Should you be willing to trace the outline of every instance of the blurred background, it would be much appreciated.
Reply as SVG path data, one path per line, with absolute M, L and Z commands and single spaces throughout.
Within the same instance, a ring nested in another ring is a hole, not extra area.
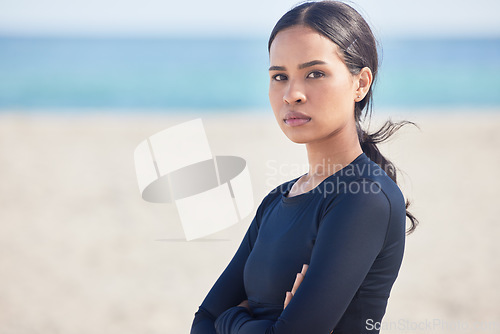
M 275 22 L 295 2 L 282 0 L 269 4 L 262 1 L 236 3 L 221 0 L 210 2 L 168 2 L 152 0 L 142 3 L 131 1 L 58 1 L 2 0 L 0 15 L 0 108 L 14 110 L 66 109 L 77 108 L 132 109 L 227 109 L 267 109 L 267 76 L 266 70 L 268 63 L 266 40 Z M 472 6 L 464 1 L 446 1 L 411 3 L 384 0 L 380 2 L 360 1 L 352 5 L 361 11 L 372 25 L 381 45 L 381 74 L 377 87 L 376 106 L 413 108 L 432 107 L 496 107 L 500 105 L 500 82 L 496 79 L 500 73 L 500 25 L 495 14 L 500 4 L 492 0 L 481 0 Z
M 268 78 L 267 38 L 277 20 L 297 2 L 288 0 L 240 2 L 226 0 L 177 2 L 170 1 L 62 0 L 0 0 L 0 333 L 188 333 L 195 310 L 234 253 L 253 216 L 246 217 L 240 224 L 201 240 L 186 243 L 174 205 L 143 202 L 136 183 L 132 151 L 144 138 L 175 124 L 201 116 L 213 154 L 241 156 L 247 160 L 252 178 L 256 207 L 270 189 L 307 171 L 305 147 L 289 142 L 276 124 L 267 100 Z M 500 182 L 496 175 L 500 158 L 498 128 L 500 124 L 500 2 L 494 0 L 460 1 L 447 0 L 410 2 L 361 0 L 349 3 L 367 19 L 379 41 L 381 65 L 375 90 L 374 113 L 371 128 L 388 118 L 414 120 L 421 128 L 403 128 L 396 137 L 381 148 L 401 170 L 399 181 L 405 196 L 414 202 L 410 208 L 422 224 L 407 240 L 406 257 L 390 298 L 382 333 L 423 332 L 456 333 L 500 332 L 499 290 L 495 287 L 500 275 L 499 250 L 495 243 L 500 231 L 500 222 L 496 211 Z

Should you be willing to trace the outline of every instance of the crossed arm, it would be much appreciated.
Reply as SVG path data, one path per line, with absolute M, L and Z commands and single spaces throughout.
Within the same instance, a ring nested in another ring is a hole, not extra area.
M 276 321 L 253 318 L 245 302 L 247 298 L 243 284 L 243 269 L 254 239 L 258 232 L 257 223 L 253 221 L 234 258 L 214 286 L 200 308 L 192 327 L 191 334 L 208 333 L 229 334 L 330 333 L 343 315 L 354 295 L 362 283 L 384 243 L 390 212 L 388 200 L 381 191 L 377 194 L 345 194 L 330 207 L 326 211 L 321 221 L 316 241 L 306 275 L 298 275 L 291 292 L 285 297 L 284 310 Z
M 304 264 L 300 273 L 297 273 L 296 279 L 295 280 L 291 291 L 287 291 L 285 296 L 284 305 L 284 310 L 286 307 L 290 302 L 293 296 L 302 282 L 306 273 L 308 266 L 307 264 Z M 251 312 L 250 306 L 249 305 L 248 300 L 245 300 L 239 304 L 238 307 L 243 307 L 247 308 L 248 311 Z

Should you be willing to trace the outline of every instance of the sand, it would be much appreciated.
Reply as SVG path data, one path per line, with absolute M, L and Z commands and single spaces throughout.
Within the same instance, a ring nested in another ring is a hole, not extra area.
M 234 226 L 202 240 L 185 242 L 176 209 L 172 204 L 151 204 L 141 199 L 135 176 L 133 152 L 137 144 L 150 135 L 170 126 L 201 116 L 214 155 L 237 155 L 247 160 L 252 181 L 256 206 L 275 185 L 300 175 L 307 167 L 305 147 L 291 142 L 282 134 L 271 113 L 249 111 L 236 114 L 177 113 L 173 115 L 137 113 L 100 113 L 95 111 L 84 114 L 34 114 L 15 112 L 0 112 L 0 333 L 60 333 L 69 334 L 92 333 L 121 334 L 188 333 L 194 313 L 211 286 L 230 260 L 254 214 Z M 499 110 L 477 111 L 414 110 L 392 115 L 393 119 L 409 119 L 418 123 L 421 129 L 407 127 L 381 148 L 402 171 L 400 182 L 404 193 L 413 203 L 410 210 L 422 221 L 417 231 L 408 237 L 404 262 L 390 298 L 381 333 L 496 333 L 500 332 L 500 290 L 496 284 L 500 279 L 500 249 L 497 245 L 500 228 L 498 206 L 500 183 L 498 173 L 500 162 Z M 374 118 L 375 124 L 386 118 L 387 112 Z

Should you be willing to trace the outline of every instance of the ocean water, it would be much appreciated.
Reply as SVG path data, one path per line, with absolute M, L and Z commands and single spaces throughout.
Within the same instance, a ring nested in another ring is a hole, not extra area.
M 0 110 L 61 110 L 79 108 L 180 110 L 178 109 L 223 110 L 260 109 L 268 108 L 268 66 L 267 41 L 263 39 L 203 39 L 159 38 L 128 39 L 122 38 L 56 38 L 0 37 Z M 500 39 L 415 39 L 383 41 L 380 53 L 381 65 L 375 88 L 375 107 L 417 108 L 424 107 L 500 107 Z

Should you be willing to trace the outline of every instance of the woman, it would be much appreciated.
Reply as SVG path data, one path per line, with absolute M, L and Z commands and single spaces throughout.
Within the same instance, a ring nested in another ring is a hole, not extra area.
M 206 297 L 195 316 L 191 333 L 239 333 L 258 334 L 263 333 L 340 334 L 377 333 L 386 307 L 390 291 L 399 271 L 404 249 L 406 215 L 411 219 L 410 232 L 418 222 L 407 210 L 403 196 L 397 185 L 395 167 L 377 150 L 376 143 L 383 141 L 402 125 L 410 122 L 393 123 L 389 121 L 376 133 L 369 134 L 360 127 L 361 114 L 372 100 L 372 84 L 376 76 L 378 62 L 375 40 L 367 23 L 353 8 L 340 2 L 323 1 L 305 3 L 293 8 L 278 21 L 269 39 L 270 77 L 269 97 L 274 114 L 282 130 L 291 141 L 306 144 L 310 172 L 275 188 L 264 198 L 235 256 Z

